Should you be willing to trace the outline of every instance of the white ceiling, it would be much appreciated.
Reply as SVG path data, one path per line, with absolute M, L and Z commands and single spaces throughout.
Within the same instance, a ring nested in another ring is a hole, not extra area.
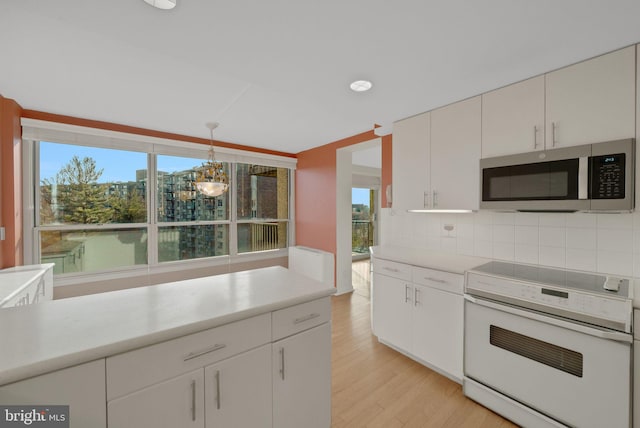
M 294 153 L 372 129 L 375 123 L 386 126 L 400 119 L 640 41 L 640 0 L 322 0 L 180 0 L 173 11 L 156 10 L 141 0 L 0 0 L 0 93 L 26 108 L 207 138 L 205 121 L 220 121 L 214 137 L 218 140 Z M 373 90 L 356 95 L 348 89 L 349 82 L 363 77 L 374 81 Z

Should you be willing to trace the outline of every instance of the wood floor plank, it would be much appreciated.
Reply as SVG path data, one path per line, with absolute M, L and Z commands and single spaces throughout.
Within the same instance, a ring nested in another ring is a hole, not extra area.
M 380 343 L 371 332 L 368 284 L 361 280 L 358 287 L 368 287 L 363 291 L 332 297 L 332 428 L 487 428 L 491 427 L 510 428 L 515 425 L 464 396 L 460 385 Z M 369 268 L 359 266 L 358 275 L 364 278 Z

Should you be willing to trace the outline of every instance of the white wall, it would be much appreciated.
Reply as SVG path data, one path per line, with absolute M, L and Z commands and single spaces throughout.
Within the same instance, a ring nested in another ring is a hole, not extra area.
M 629 276 L 640 276 L 640 213 L 616 214 L 600 214 L 578 213 L 563 214 L 549 213 L 504 213 L 484 211 L 470 214 L 429 214 L 401 212 L 393 209 L 383 209 L 381 215 L 383 239 L 382 245 L 400 245 L 441 251 L 455 254 L 474 255 L 502 260 Z M 449 233 L 444 228 L 445 224 L 455 226 Z

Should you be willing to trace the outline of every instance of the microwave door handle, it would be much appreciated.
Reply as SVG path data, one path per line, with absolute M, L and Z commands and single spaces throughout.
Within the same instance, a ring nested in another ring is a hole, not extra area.
M 579 157 L 578 178 L 578 200 L 584 200 L 588 199 L 589 175 L 589 157 Z

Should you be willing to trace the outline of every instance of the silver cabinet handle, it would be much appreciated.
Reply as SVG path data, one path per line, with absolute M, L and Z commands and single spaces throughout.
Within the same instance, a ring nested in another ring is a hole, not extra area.
M 400 272 L 399 269 L 387 267 L 384 267 L 383 269 L 388 271 L 396 273 Z
M 534 127 L 534 149 L 537 149 L 538 145 L 538 136 L 537 138 L 538 132 L 538 128 L 535 124 Z
M 430 196 L 430 192 L 426 191 L 423 194 L 423 207 L 426 208 L 430 208 L 429 200 Z
M 310 320 L 321 316 L 320 315 L 319 313 L 312 313 L 305 316 L 298 318 L 297 318 L 292 322 L 295 324 L 299 324 Z
M 433 202 L 432 204 L 434 209 L 437 208 L 438 204 L 438 192 L 434 190 L 432 200 L 433 198 Z
M 216 406 L 219 411 L 221 407 L 221 400 L 220 381 L 220 371 L 218 370 L 215 375 L 216 385 Z
M 552 122 L 552 147 L 555 147 L 556 145 L 557 140 L 556 139 L 556 134 L 557 126 L 556 122 Z
M 410 286 L 407 284 L 405 284 L 405 303 L 409 302 L 410 300 L 409 294 Z
M 430 281 L 438 283 L 446 284 L 448 282 L 444 280 L 431 277 L 424 277 L 424 279 Z
M 418 295 L 419 291 L 417 287 L 414 287 L 414 306 L 417 306 L 419 302 L 418 301 Z
M 191 409 L 192 421 L 196 421 L 196 382 L 194 379 L 191 383 L 191 401 L 192 401 L 191 405 Z
M 281 363 L 280 370 L 281 378 L 284 382 L 285 378 L 285 355 L 284 348 L 280 348 Z
M 183 361 L 187 361 L 207 354 L 210 353 L 220 350 L 226 347 L 226 344 L 215 344 L 213 347 L 205 349 L 205 350 L 193 352 L 184 357 Z

